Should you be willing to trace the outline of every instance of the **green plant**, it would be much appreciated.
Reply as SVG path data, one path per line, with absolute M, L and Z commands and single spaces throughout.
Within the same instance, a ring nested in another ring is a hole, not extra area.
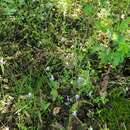
M 124 72 L 126 66 L 129 68 L 130 46 L 129 39 L 129 23 L 130 19 L 129 14 L 129 0 L 123 0 L 119 2 L 118 0 L 97 0 L 43 0 L 1 0 L 0 3 L 0 126 L 2 129 L 7 126 L 11 129 L 34 130 L 46 129 L 50 130 L 67 129 L 69 130 L 74 129 L 121 129 L 130 128 L 128 120 L 129 118 L 129 74 L 125 75 Z M 128 63 L 124 63 L 126 59 Z M 111 109 L 108 105 L 112 105 Z M 120 111 L 116 111 L 117 107 Z

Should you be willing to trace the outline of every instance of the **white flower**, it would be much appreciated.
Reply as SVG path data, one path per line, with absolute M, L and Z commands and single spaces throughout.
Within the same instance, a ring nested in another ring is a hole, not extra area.
M 79 78 L 78 76 L 77 83 L 79 86 L 84 80 L 84 78 L 80 76 Z
M 50 67 L 48 65 L 45 70 L 48 71 L 50 70 Z
M 27 96 L 30 97 L 32 97 L 32 93 L 29 92 Z
M 66 40 L 66 38 L 62 37 L 61 40 L 61 42 L 65 42 Z
M 127 91 L 130 89 L 127 87 L 124 89 Z
M 19 98 L 23 100 L 27 99 L 31 99 L 32 97 L 32 93 L 30 91 L 29 93 L 24 95 L 20 95 Z
M 2 57 L 0 60 L 0 65 L 2 65 L 6 63 L 3 59 Z
M 78 101 L 80 99 L 80 95 L 75 95 L 76 100 Z
M 72 79 L 70 83 L 73 84 L 73 80 Z
M 54 76 L 52 75 L 51 74 L 50 80 L 54 80 Z
M 121 16 L 121 19 L 124 19 L 125 17 L 125 15 L 123 13 Z
M 74 111 L 72 114 L 72 116 L 77 117 L 77 111 Z
M 89 130 L 93 130 L 92 125 L 91 127 L 90 125 Z

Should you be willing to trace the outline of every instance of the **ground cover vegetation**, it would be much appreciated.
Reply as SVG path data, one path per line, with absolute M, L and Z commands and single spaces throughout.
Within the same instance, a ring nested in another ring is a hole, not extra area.
M 3 130 L 130 130 L 130 0 L 0 0 L 0 129 Z

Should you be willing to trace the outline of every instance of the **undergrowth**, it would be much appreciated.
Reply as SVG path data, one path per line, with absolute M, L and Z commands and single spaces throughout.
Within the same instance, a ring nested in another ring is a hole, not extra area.
M 129 111 L 130 103 L 130 57 L 130 1 L 128 0 L 74 0 L 1 0 L 0 3 L 0 126 L 2 130 L 8 129 L 15 130 L 87 130 L 130 130 L 130 109 Z

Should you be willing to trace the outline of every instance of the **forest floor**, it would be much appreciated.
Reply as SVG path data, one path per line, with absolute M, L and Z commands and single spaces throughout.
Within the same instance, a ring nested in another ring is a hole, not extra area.
M 130 130 L 130 0 L 47 0 L 1 0 L 0 3 L 0 130 Z

